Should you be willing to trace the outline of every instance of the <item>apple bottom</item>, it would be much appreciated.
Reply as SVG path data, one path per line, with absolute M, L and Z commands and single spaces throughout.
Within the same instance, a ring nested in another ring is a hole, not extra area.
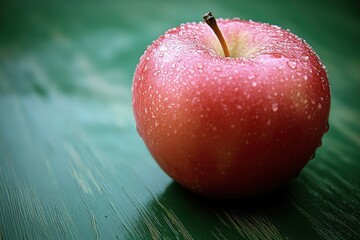
M 320 143 L 316 142 L 311 138 L 307 141 L 303 141 L 302 137 L 293 138 L 283 135 L 282 137 L 288 141 L 278 144 L 274 141 L 267 139 L 255 138 L 248 140 L 244 144 L 241 137 L 236 135 L 226 139 L 215 139 L 204 141 L 198 141 L 195 145 L 193 141 L 187 141 L 184 137 L 176 138 L 165 138 L 154 147 L 149 143 L 152 154 L 162 169 L 172 178 L 187 189 L 204 196 L 215 198 L 244 198 L 266 193 L 284 184 L 291 179 L 297 177 L 299 173 L 309 160 Z M 180 150 L 175 146 L 182 146 Z M 321 136 L 314 138 L 318 140 Z
M 201 160 L 206 159 L 210 163 L 205 165 L 199 164 L 196 160 L 192 165 L 195 170 L 190 170 L 191 167 L 187 168 L 187 172 L 175 166 L 168 166 L 159 160 L 159 164 L 168 175 L 181 185 L 186 188 L 198 194 L 209 197 L 216 198 L 244 198 L 264 194 L 275 189 L 289 181 L 291 179 L 297 177 L 306 162 L 299 162 L 295 168 L 293 163 L 291 167 L 284 164 L 280 166 L 253 161 L 252 164 L 243 164 L 239 163 L 232 166 L 226 171 L 220 171 L 211 167 L 212 162 L 217 162 L 213 165 L 219 165 L 217 161 L 208 157 L 210 156 L 205 156 Z

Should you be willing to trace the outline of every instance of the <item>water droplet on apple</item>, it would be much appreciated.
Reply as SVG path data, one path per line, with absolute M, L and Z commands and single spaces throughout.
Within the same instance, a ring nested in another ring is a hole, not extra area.
M 317 154 L 313 153 L 310 158 L 310 160 L 314 159 L 316 155 Z
M 201 69 L 202 67 L 203 69 L 203 64 L 202 63 L 198 63 L 197 66 L 197 68 Z
M 329 131 L 330 127 L 329 122 L 327 122 L 325 129 L 325 133 Z
M 165 52 L 169 49 L 165 46 L 163 45 L 159 47 L 159 50 L 163 52 Z
M 322 108 L 322 104 L 320 103 L 319 102 L 317 106 L 319 110 L 320 109 Z
M 231 124 L 230 126 L 231 128 L 235 128 L 235 124 Z
M 268 119 L 267 123 L 268 127 L 271 123 L 271 119 Z
M 298 64 L 294 61 L 289 60 L 288 62 L 287 60 L 287 64 L 291 69 L 295 69 L 297 65 Z
M 252 86 L 254 87 L 258 84 L 256 82 L 252 82 Z
M 272 55 L 276 58 L 281 58 L 282 57 L 281 53 L 273 53 Z
M 301 60 L 304 61 L 304 62 L 309 60 L 309 56 L 305 55 L 301 57 Z
M 308 76 L 306 75 L 304 75 L 303 78 L 304 80 L 308 80 Z
M 279 108 L 278 103 L 273 103 L 272 105 L 272 109 L 274 112 L 278 111 Z
M 221 68 L 220 67 L 216 67 L 215 70 L 215 71 L 220 72 L 221 70 Z

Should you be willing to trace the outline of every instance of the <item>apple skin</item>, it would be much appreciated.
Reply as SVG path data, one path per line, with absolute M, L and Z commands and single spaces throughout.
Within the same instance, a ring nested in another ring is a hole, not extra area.
M 325 69 L 316 53 L 304 41 L 288 31 L 273 25 L 235 19 L 219 19 L 218 24 L 229 47 L 230 57 L 224 57 L 220 43 L 210 28 L 204 23 L 188 23 L 168 31 L 149 46 L 141 58 L 134 75 L 132 90 L 132 103 L 138 131 L 155 160 L 168 175 L 183 186 L 199 194 L 216 198 L 242 198 L 265 193 L 274 189 L 297 176 L 321 144 L 322 135 L 328 131 L 328 120 L 330 108 L 330 87 Z

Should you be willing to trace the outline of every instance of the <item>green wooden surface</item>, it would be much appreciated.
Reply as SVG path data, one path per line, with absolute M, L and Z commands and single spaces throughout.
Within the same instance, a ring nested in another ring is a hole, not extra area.
M 0 239 L 360 239 L 360 46 L 360 21 L 358 16 L 359 4 L 348 1 L 329 2 L 305 1 L 162 1 L 145 1 L 11 1 L 1 4 L 0 11 Z M 244 201 L 215 201 L 195 196 L 171 181 L 155 163 L 136 132 L 131 106 L 131 85 L 133 72 L 140 56 L 149 44 L 168 29 L 187 21 L 201 21 L 202 14 L 209 10 L 215 12 L 216 16 L 237 17 L 272 23 L 289 29 L 306 40 L 320 55 L 327 68 L 332 87 L 331 130 L 323 139 L 323 145 L 298 178 L 272 194 L 256 199 Z

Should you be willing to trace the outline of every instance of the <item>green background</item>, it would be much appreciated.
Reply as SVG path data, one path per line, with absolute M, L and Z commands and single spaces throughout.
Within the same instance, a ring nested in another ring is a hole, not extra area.
M 360 239 L 360 99 L 360 21 L 358 16 L 359 4 L 349 1 L 239 1 L 19 1 L 1 2 L 0 13 L 0 239 Z M 189 21 L 201 21 L 203 14 L 210 10 L 218 17 L 237 17 L 276 24 L 302 37 L 313 47 L 327 67 L 332 89 L 332 101 L 329 132 L 323 139 L 323 146 L 317 151 L 316 158 L 309 163 L 298 178 L 272 194 L 252 200 L 215 201 L 196 196 L 171 181 L 154 162 L 136 131 L 131 105 L 131 86 L 133 73 L 139 58 L 149 44 L 168 29 Z

